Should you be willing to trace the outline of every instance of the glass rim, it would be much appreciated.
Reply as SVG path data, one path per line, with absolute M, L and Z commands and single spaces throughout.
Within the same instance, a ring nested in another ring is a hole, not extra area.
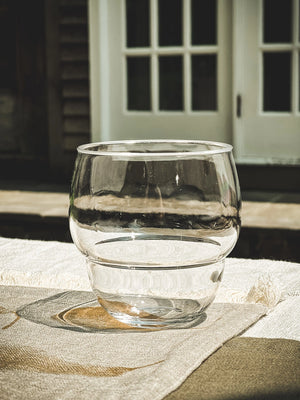
M 166 139 L 150 139 L 148 140 L 124 140 L 112 141 L 94 142 L 83 144 L 77 147 L 77 152 L 80 154 L 103 156 L 108 156 L 136 158 L 140 158 L 165 157 L 170 158 L 175 156 L 179 157 L 202 156 L 213 155 L 224 153 L 230 153 L 234 147 L 230 144 L 221 142 L 202 140 L 188 140 Z M 169 152 L 161 152 L 157 151 L 149 152 L 134 152 L 127 149 L 115 151 L 107 150 L 90 150 L 92 147 L 104 145 L 119 145 L 126 144 L 124 145 L 144 144 L 149 145 L 153 144 L 166 143 L 173 144 L 208 145 L 215 146 L 215 149 L 205 150 L 192 150 L 184 151 L 176 150 Z

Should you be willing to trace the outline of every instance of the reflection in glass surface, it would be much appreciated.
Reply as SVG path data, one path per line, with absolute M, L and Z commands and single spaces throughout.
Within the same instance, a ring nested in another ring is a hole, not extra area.
M 264 0 L 263 11 L 263 39 L 264 43 L 290 43 L 292 40 L 292 0 Z
M 127 110 L 142 110 L 146 111 L 151 109 L 150 81 L 150 57 L 146 56 L 147 57 L 127 57 Z
M 159 33 L 159 46 L 182 46 L 182 23 L 183 13 L 182 0 L 158 0 L 158 11 Z
M 147 47 L 150 45 L 149 32 L 149 22 L 150 18 L 149 13 L 149 0 L 126 0 L 126 47 Z
M 264 52 L 263 57 L 263 111 L 280 111 L 284 112 L 291 110 L 291 52 Z
M 217 42 L 217 18 L 216 11 L 217 9 L 215 0 L 192 0 L 191 5 L 191 37 L 192 45 L 215 45 Z
M 159 56 L 159 110 L 166 110 L 179 111 L 183 110 L 183 61 L 182 56 Z
M 217 56 L 213 54 L 214 55 L 192 55 L 192 110 L 217 110 L 217 78 L 216 74 L 217 68 Z

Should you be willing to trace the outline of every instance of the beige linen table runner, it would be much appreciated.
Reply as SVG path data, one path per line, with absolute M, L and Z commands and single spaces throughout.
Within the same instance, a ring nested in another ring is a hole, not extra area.
M 205 360 L 226 342 L 239 334 L 253 331 L 254 335 L 263 336 L 264 326 L 256 327 L 275 313 L 278 307 L 298 299 L 299 265 L 287 263 L 276 264 L 266 261 L 264 270 L 271 274 L 271 266 L 279 278 L 285 278 L 285 284 L 280 289 L 269 280 L 260 278 L 259 265 L 248 260 L 228 260 L 223 284 L 216 302 L 207 311 L 206 319 L 195 328 L 150 332 L 134 332 L 129 330 L 105 329 L 85 332 L 70 328 L 56 327 L 40 315 L 55 299 L 65 299 L 60 288 L 85 290 L 88 286 L 84 262 L 72 244 L 50 243 L 4 239 L 0 239 L 0 280 L 3 285 L 0 289 L 0 383 L 1 399 L 95 399 L 161 399 L 174 390 Z M 275 306 L 282 293 L 285 299 L 271 313 L 254 325 L 269 309 L 255 300 Z M 93 295 L 89 292 L 67 291 L 67 295 L 76 302 L 78 298 L 86 299 Z M 286 333 L 283 326 L 280 333 L 297 340 L 297 320 Z M 57 287 L 52 289 L 18 286 L 22 282 L 28 285 Z M 17 310 L 35 310 L 31 316 Z M 62 300 L 61 312 L 67 305 Z M 270 325 L 265 331 L 270 333 Z

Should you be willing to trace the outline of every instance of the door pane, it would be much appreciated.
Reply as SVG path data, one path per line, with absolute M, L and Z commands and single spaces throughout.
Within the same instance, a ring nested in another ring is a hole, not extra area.
M 162 110 L 183 111 L 183 65 L 182 56 L 160 56 L 159 59 L 159 109 Z
M 127 37 L 126 44 L 127 47 L 149 47 L 149 0 L 126 0 L 126 39 Z
M 203 110 L 217 110 L 217 59 L 216 55 L 193 55 L 192 58 L 192 110 L 196 111 Z
M 292 0 L 264 0 L 264 12 L 263 25 L 264 23 L 263 31 L 264 43 L 287 43 L 291 42 L 292 38 Z
M 159 46 L 182 46 L 182 18 L 183 14 L 182 9 L 182 0 L 158 0 L 159 32 Z
M 267 52 L 263 54 L 263 77 L 264 81 L 263 88 L 263 111 L 291 111 L 291 52 L 280 52 L 276 53 L 272 52 Z
M 192 40 L 192 45 L 213 45 L 217 43 L 216 36 L 217 38 L 217 25 L 216 4 L 216 0 L 192 0 L 191 5 Z
M 148 111 L 151 109 L 150 82 L 150 57 L 128 57 L 127 60 L 127 109 L 130 110 Z

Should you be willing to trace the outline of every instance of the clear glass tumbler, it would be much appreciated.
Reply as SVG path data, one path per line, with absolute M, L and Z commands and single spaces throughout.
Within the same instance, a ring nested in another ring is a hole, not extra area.
M 225 258 L 236 244 L 240 227 L 239 211 L 241 203 L 238 179 L 230 145 L 216 142 L 173 140 L 149 140 L 94 143 L 79 146 L 72 184 L 70 200 L 70 229 L 74 243 L 86 257 L 91 285 L 101 305 L 116 319 L 131 326 L 153 328 L 181 327 L 190 326 L 213 301 L 222 276 Z

